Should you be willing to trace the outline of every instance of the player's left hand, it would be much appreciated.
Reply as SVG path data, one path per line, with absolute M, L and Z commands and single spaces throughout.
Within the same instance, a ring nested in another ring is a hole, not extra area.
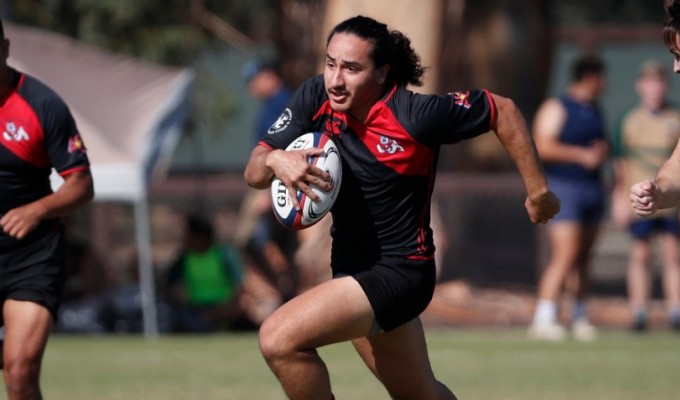
M 536 198 L 527 197 L 525 204 L 529 216 L 532 223 L 546 223 L 555 215 L 560 211 L 560 202 L 556 195 L 551 191 L 549 191 L 544 194 Z
M 630 197 L 629 197 L 632 207 L 639 216 L 647 217 L 652 215 L 658 210 L 660 201 L 660 191 L 655 183 L 649 179 L 635 184 L 631 188 Z
M 39 207 L 32 204 L 30 204 L 10 210 L 0 218 L 0 225 L 5 233 L 16 239 L 22 239 L 37 227 L 42 218 L 42 214 L 40 211 Z

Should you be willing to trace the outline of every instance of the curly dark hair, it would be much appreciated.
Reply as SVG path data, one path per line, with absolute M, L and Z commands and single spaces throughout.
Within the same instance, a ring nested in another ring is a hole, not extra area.
M 676 0 L 664 0 L 664 7 L 667 13 L 670 17 L 675 19 L 680 17 L 680 1 Z
M 359 15 L 345 20 L 334 27 L 327 38 L 327 45 L 336 33 L 349 33 L 371 42 L 373 46 L 371 57 L 377 69 L 385 65 L 390 66 L 386 81 L 405 86 L 409 84 L 421 86 L 425 69 L 421 64 L 420 58 L 412 48 L 410 39 L 400 32 L 395 30 L 389 31 L 386 25 L 371 18 Z
M 680 34 L 680 0 L 664 0 L 664 7 L 670 18 L 665 24 L 663 30 L 663 37 L 665 45 L 671 50 L 675 51 L 679 50 L 677 44 L 678 40 L 677 35 Z

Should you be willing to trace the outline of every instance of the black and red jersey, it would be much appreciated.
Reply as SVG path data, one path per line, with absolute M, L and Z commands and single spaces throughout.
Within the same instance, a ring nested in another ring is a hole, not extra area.
M 474 137 L 490 130 L 495 118 L 495 105 L 489 93 L 483 90 L 451 93 L 444 95 L 422 95 L 399 86 L 392 86 L 371 109 L 365 121 L 358 121 L 349 115 L 332 110 L 324 87 L 323 76 L 317 76 L 307 80 L 295 93 L 288 107 L 259 144 L 272 149 L 283 149 L 298 136 L 309 131 L 320 131 L 329 133 L 338 147 L 343 165 L 343 179 L 338 197 L 332 209 L 333 221 L 332 235 L 333 239 L 332 262 L 367 264 L 382 256 L 390 256 L 427 259 L 433 257 L 434 247 L 430 222 L 430 203 L 435 177 L 440 145 Z
M 49 176 L 53 167 L 60 175 L 65 176 L 73 172 L 89 168 L 89 162 L 82 139 L 79 134 L 74 120 L 67 106 L 57 94 L 43 83 L 28 75 L 10 69 L 11 82 L 9 91 L 0 101 L 0 213 L 4 213 L 14 208 L 32 202 L 52 193 Z

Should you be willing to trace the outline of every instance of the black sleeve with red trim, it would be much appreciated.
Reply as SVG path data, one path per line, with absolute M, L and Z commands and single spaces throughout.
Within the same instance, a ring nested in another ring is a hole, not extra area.
M 455 92 L 444 95 L 422 95 L 414 94 L 411 104 L 411 121 L 413 135 L 421 142 L 433 145 L 454 143 L 480 135 L 491 130 L 496 118 L 496 108 L 490 93 L 485 90 Z
M 27 76 L 26 81 L 20 89 L 22 95 L 31 105 L 39 119 L 43 130 L 45 150 L 54 169 L 63 176 L 76 171 L 89 168 L 90 163 L 86 153 L 86 148 L 78 131 L 75 122 L 67 105 L 54 91 L 38 80 Z
M 291 99 L 288 106 L 276 122 L 268 131 L 268 134 L 257 144 L 273 149 L 283 149 L 300 135 L 315 130 L 314 117 L 325 100 L 325 93 L 323 81 L 323 76 L 319 75 L 308 79 L 296 90 Z
M 61 101 L 57 101 L 47 110 L 45 130 L 46 149 L 53 166 L 58 173 L 63 176 L 76 171 L 89 168 L 89 160 L 86 153 L 86 148 L 82 138 L 77 129 L 76 124 L 70 112 L 65 104 Z

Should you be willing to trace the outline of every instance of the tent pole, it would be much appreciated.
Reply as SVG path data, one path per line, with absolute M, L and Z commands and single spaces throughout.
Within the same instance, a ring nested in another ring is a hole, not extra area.
M 158 330 L 155 285 L 154 280 L 154 272 L 151 254 L 152 250 L 151 245 L 150 222 L 148 200 L 145 189 L 142 194 L 135 202 L 134 207 L 138 256 L 139 279 L 143 317 L 144 334 L 147 339 L 154 339 L 158 337 Z

